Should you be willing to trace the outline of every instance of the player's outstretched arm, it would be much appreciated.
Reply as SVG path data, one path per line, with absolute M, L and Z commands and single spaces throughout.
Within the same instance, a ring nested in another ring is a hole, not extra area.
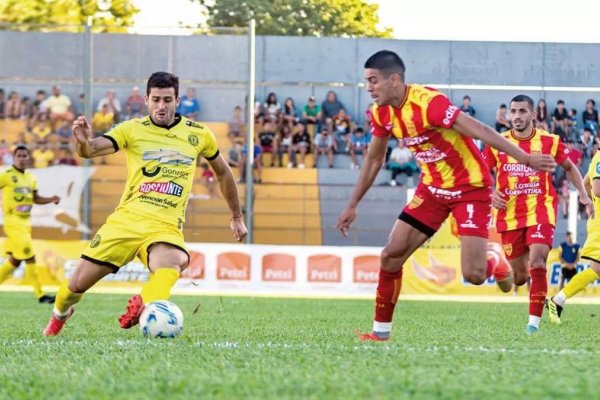
M 239 197 L 236 183 L 231 169 L 221 155 L 218 155 L 215 159 L 208 161 L 214 171 L 219 183 L 220 190 L 228 205 L 232 216 L 230 226 L 234 239 L 238 241 L 243 241 L 247 234 L 247 229 L 245 225 L 239 201 Z
M 92 130 L 90 125 L 86 118 L 80 115 L 73 123 L 72 129 L 74 141 L 75 149 L 79 156 L 86 158 L 91 158 L 111 154 L 115 152 L 116 150 L 112 141 L 104 137 L 92 138 Z
M 573 163 L 569 158 L 560 166 L 565 169 L 568 180 L 573 183 L 578 192 L 579 196 L 579 201 L 585 206 L 588 216 L 593 218 L 594 214 L 593 204 L 587 191 L 582 177 L 577 167 Z
M 51 203 L 58 204 L 60 201 L 60 197 L 55 195 L 50 197 L 44 197 L 39 195 L 37 191 L 33 191 L 33 200 L 34 204 L 37 204 L 42 205 Z
M 537 154 L 529 154 L 507 140 L 490 127 L 462 112 L 460 112 L 453 126 L 456 131 L 472 138 L 478 139 L 495 148 L 508 154 L 514 158 L 520 163 L 541 171 L 553 172 L 556 166 L 556 162 L 551 155 Z
M 343 235 L 347 236 L 349 228 L 356 217 L 356 209 L 361 199 L 372 185 L 384 162 L 387 148 L 388 137 L 383 138 L 374 135 L 364 159 L 359 178 L 352 195 L 345 210 L 341 214 L 335 227 L 340 230 Z

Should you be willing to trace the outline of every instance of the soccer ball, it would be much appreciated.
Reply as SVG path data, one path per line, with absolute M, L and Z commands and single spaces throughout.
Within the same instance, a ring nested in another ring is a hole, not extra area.
M 184 320 L 183 313 L 177 305 L 168 301 L 157 301 L 149 304 L 145 307 L 139 319 L 140 329 L 143 336 L 151 338 L 174 338 L 181 334 Z

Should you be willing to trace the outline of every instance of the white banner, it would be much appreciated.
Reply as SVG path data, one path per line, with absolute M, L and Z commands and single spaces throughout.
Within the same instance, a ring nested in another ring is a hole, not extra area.
M 32 225 L 40 227 L 60 228 L 65 232 L 69 230 L 77 230 L 83 232 L 89 232 L 89 227 L 85 226 L 81 221 L 80 213 L 83 189 L 95 170 L 93 167 L 85 167 L 60 165 L 50 167 L 41 169 L 28 169 L 37 177 L 38 185 L 38 195 L 45 197 L 49 197 L 57 194 L 61 199 L 60 204 L 34 205 L 32 211 Z M 0 223 L 4 222 L 3 212 L 0 218 Z

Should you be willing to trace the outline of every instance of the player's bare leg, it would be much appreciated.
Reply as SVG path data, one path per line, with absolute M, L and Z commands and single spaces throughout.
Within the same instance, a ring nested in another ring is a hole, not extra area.
M 180 276 L 180 272 L 184 270 L 189 262 L 188 255 L 180 249 L 174 246 L 164 243 L 156 243 L 151 246 L 148 251 L 149 255 L 148 264 L 151 274 L 149 281 L 142 288 L 141 295 L 134 295 L 129 299 L 126 312 L 120 316 L 119 321 L 121 328 L 128 329 L 138 324 L 137 323 L 145 305 L 158 300 L 169 300 L 172 287 L 174 286 Z
M 65 323 L 71 316 L 74 311 L 74 305 L 79 302 L 83 294 L 106 275 L 113 272 L 112 268 L 94 263 L 87 260 L 81 259 L 79 265 L 68 283 L 64 281 L 56 296 L 56 300 L 53 313 L 49 322 L 43 332 L 44 336 L 55 336 L 59 334 Z
M 360 340 L 376 341 L 387 340 L 390 335 L 394 310 L 401 288 L 403 266 L 407 259 L 430 237 L 402 220 L 397 220 L 391 232 L 386 245 L 381 253 L 381 265 L 375 303 L 375 315 L 372 333 L 359 334 Z
M 488 239 L 486 238 L 474 236 L 461 236 L 461 265 L 463 277 L 470 283 L 476 285 L 481 285 L 490 274 L 488 270 L 487 250 L 488 246 Z

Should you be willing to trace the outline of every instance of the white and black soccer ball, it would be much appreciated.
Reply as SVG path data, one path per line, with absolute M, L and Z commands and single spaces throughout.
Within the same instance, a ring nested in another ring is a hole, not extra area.
M 146 305 L 140 317 L 139 322 L 141 332 L 144 337 L 153 338 L 174 338 L 181 334 L 184 320 L 183 313 L 177 305 L 168 301 L 157 301 Z

